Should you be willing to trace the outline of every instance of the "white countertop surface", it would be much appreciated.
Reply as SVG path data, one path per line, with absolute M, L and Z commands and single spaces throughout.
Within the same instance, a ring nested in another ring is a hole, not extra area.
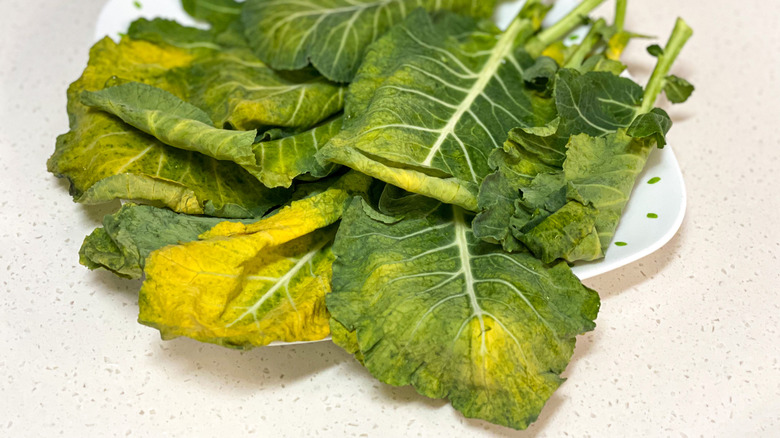
M 83 238 L 117 205 L 87 208 L 72 203 L 65 183 L 46 173 L 45 162 L 53 150 L 56 135 L 66 132 L 65 89 L 83 71 L 102 1 L 0 0 L 0 353 L 0 437 L 91 436 L 256 436 L 587 437 L 777 437 L 780 426 L 780 194 L 780 138 L 778 134 L 780 91 L 780 3 L 763 0 L 630 0 L 627 28 L 666 38 L 679 14 L 697 31 L 674 70 L 698 86 L 692 101 L 669 110 L 676 124 L 669 136 L 685 175 L 689 196 L 687 217 L 678 235 L 661 250 L 620 270 L 586 281 L 603 296 L 597 330 L 580 337 L 575 355 L 565 374 L 568 379 L 547 404 L 538 421 L 522 433 L 460 416 L 446 402 L 426 399 L 409 387 L 395 388 L 377 382 L 347 354 L 331 343 L 264 348 L 242 353 L 185 339 L 162 342 L 156 330 L 136 324 L 138 282 L 121 280 L 103 272 L 91 272 L 79 265 L 77 253 Z M 653 64 L 640 42 L 633 45 L 626 58 L 635 76 L 645 78 Z

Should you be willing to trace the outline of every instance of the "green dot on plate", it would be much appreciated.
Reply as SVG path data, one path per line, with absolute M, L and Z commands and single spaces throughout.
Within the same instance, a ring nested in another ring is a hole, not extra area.
M 658 218 L 658 215 L 654 213 L 648 213 L 647 216 L 647 218 L 656 219 Z
M 615 242 L 615 245 L 618 246 L 626 246 L 629 245 L 625 242 Z
M 647 181 L 648 184 L 655 184 L 662 180 L 661 179 L 660 177 L 654 177 Z

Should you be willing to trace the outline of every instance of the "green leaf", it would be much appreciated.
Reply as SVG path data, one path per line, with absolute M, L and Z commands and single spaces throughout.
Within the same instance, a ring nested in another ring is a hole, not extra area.
M 612 60 L 605 57 L 596 55 L 589 58 L 584 62 L 580 70 L 581 71 L 588 71 L 607 72 L 616 75 L 620 75 L 628 67 L 619 61 Z
M 404 189 L 472 210 L 477 209 L 476 194 L 482 181 L 491 171 L 488 161 L 490 152 L 501 145 L 512 127 L 545 127 L 556 118 L 554 102 L 527 87 L 523 77 L 525 70 L 533 66 L 535 61 L 520 47 L 535 31 L 532 20 L 519 17 L 503 34 L 490 23 L 442 12 L 432 18 L 420 9 L 370 47 L 358 75 L 350 86 L 344 128 L 320 153 L 320 158 L 345 165 Z
M 216 42 L 213 32 L 196 28 L 184 26 L 175 21 L 158 18 L 152 20 L 148 20 L 144 18 L 141 18 L 131 23 L 127 35 L 134 40 L 144 40 L 159 44 L 165 44 L 188 50 L 197 49 L 218 50 L 222 47 Z
M 329 323 L 332 341 L 350 354 L 352 354 L 362 365 L 364 362 L 364 358 L 357 341 L 355 333 L 350 331 L 335 319 L 331 318 Z
M 607 72 L 591 72 L 583 75 L 573 70 L 563 69 L 558 72 L 555 94 L 561 119 L 556 133 L 548 137 L 523 129 L 505 144 L 505 152 L 493 155 L 493 166 L 498 171 L 487 179 L 480 190 L 479 205 L 482 210 L 474 222 L 474 233 L 488 242 L 500 242 L 509 252 L 529 248 L 537 256 L 548 262 L 560 258 L 570 261 L 593 260 L 602 256 L 611 240 L 636 179 L 654 145 L 664 147 L 671 120 L 664 110 L 652 108 L 673 63 L 693 31 L 679 19 L 668 44 L 661 54 L 644 93 L 638 85 Z M 566 150 L 563 162 L 554 162 L 548 158 L 560 158 L 560 152 Z M 551 146 L 546 154 L 538 145 Z M 618 17 L 625 4 L 618 3 Z M 540 164 L 549 165 L 549 169 L 541 168 Z M 510 199 L 515 199 L 513 206 L 508 205 Z M 565 139 L 566 147 L 560 149 Z
M 315 157 L 316 153 L 334 136 L 342 129 L 343 117 L 339 116 L 308 131 L 298 134 L 281 138 L 275 140 L 256 143 L 253 147 L 253 151 L 256 161 L 256 166 L 246 168 L 267 187 L 290 187 L 294 178 L 306 175 L 313 178 L 322 178 L 332 173 L 338 166 L 331 163 L 320 164 Z
M 327 298 L 327 306 L 333 318 L 354 334 L 366 368 L 379 380 L 392 385 L 412 385 L 423 395 L 434 398 L 447 398 L 464 415 L 519 429 L 526 427 L 537 418 L 545 402 L 564 380 L 560 376 L 571 358 L 576 335 L 593 329 L 599 306 L 598 295 L 580 283 L 565 263 L 545 265 L 528 253 L 509 254 L 474 237 L 469 226 L 470 218 L 460 208 L 447 205 L 392 223 L 375 220 L 356 199 L 345 213 L 334 247 L 337 258 L 334 264 L 333 291 Z M 342 332 L 336 338 L 340 345 L 354 346 L 354 338 Z
M 663 148 L 666 144 L 665 136 L 672 127 L 672 122 L 670 117 L 663 109 L 655 108 L 648 113 L 643 114 L 638 117 L 627 130 L 627 135 L 637 138 L 646 138 L 651 137 L 656 143 L 659 148 Z
M 489 242 L 502 244 L 505 250 L 512 252 L 524 249 L 523 245 L 512 235 L 510 225 L 516 210 L 515 203 L 520 198 L 520 190 L 531 186 L 536 176 L 540 174 L 559 172 L 565 157 L 566 142 L 561 136 L 553 135 L 546 137 L 536 136 L 515 128 L 509 134 L 509 138 L 502 149 L 495 150 L 491 155 L 489 164 L 497 171 L 486 178 L 481 186 L 478 199 L 480 212 L 472 223 L 475 235 Z
M 550 263 L 558 259 L 564 259 L 568 261 L 591 261 L 603 257 L 604 253 L 596 224 L 599 212 L 589 205 L 584 205 L 577 201 L 569 201 L 562 206 L 551 211 L 536 211 L 537 216 L 532 216 L 528 222 L 519 219 L 519 214 L 513 217 L 512 225 L 517 231 L 528 227 L 527 232 L 516 231 L 515 236 L 534 254 L 545 263 Z
M 137 82 L 132 82 L 94 92 L 83 92 L 80 98 L 85 105 L 99 109 L 119 117 L 126 123 L 153 136 L 165 144 L 181 149 L 198 152 L 216 159 L 231 161 L 243 166 L 256 164 L 252 148 L 256 135 L 256 131 L 234 131 L 214 128 L 213 123 L 207 114 L 198 108 L 161 89 Z
M 695 90 L 695 87 L 685 79 L 672 75 L 666 77 L 664 88 L 664 91 L 668 99 L 674 104 L 685 103 Z
M 243 40 L 243 29 L 232 29 L 219 33 L 184 26 L 172 21 L 157 19 L 149 21 L 142 18 L 132 23 L 128 33 L 131 38 L 147 40 L 163 46 L 170 45 L 187 51 L 195 57 L 186 67 L 174 69 L 167 74 L 168 81 L 181 84 L 184 92 L 180 97 L 206 111 L 219 127 L 229 126 L 239 130 L 248 130 L 270 127 L 282 127 L 297 130 L 308 129 L 343 109 L 345 88 L 326 80 L 311 69 L 292 72 L 275 71 L 261 62 L 248 48 Z
M 533 65 L 524 71 L 523 76 L 524 81 L 534 88 L 541 91 L 552 91 L 556 74 L 559 68 L 555 60 L 545 56 L 539 56 Z
M 663 55 L 664 53 L 664 49 L 657 44 L 654 44 L 647 47 L 647 52 L 651 55 L 655 57 L 659 57 Z
M 629 79 L 619 77 L 607 72 L 589 72 L 583 75 L 572 69 L 563 69 L 558 72 L 555 90 L 556 105 L 565 127 L 565 132 L 574 135 L 581 133 L 585 133 L 592 136 L 604 135 L 630 125 L 637 115 L 642 102 L 643 90 L 639 85 Z
M 210 23 L 215 30 L 223 30 L 239 19 L 242 7 L 241 3 L 231 0 L 182 0 L 182 5 L 185 11 L 194 18 L 203 21 Z
M 214 227 L 225 219 L 201 217 L 175 213 L 171 210 L 125 203 L 118 212 L 104 217 L 102 228 L 98 228 L 86 238 L 79 252 L 81 263 L 91 269 L 107 269 L 120 276 L 131 278 L 141 278 L 146 257 L 153 251 L 166 246 L 197 240 L 198 236 Z
M 430 0 L 334 0 L 315 1 L 279 0 L 248 0 L 245 4 L 242 17 L 247 37 L 258 56 L 275 69 L 289 70 L 300 69 L 311 64 L 327 78 L 340 82 L 351 82 L 360 65 L 367 47 L 395 24 L 400 22 L 416 8 L 421 7 L 428 11 L 445 9 L 462 14 L 478 17 L 489 17 L 492 13 L 494 0 L 450 0 L 446 2 Z
M 310 70 L 287 72 L 276 71 L 265 65 L 249 52 L 244 50 L 218 51 L 207 57 L 201 57 L 188 68 L 177 73 L 188 83 L 188 101 L 205 110 L 218 126 L 229 126 L 239 130 L 248 130 L 269 127 L 282 127 L 300 130 L 307 129 L 341 111 L 344 104 L 345 88 L 329 81 Z
M 228 217 L 255 217 L 284 202 L 286 192 L 266 189 L 236 164 L 212 159 L 203 155 L 170 147 L 104 112 L 91 109 L 81 103 L 80 97 L 83 91 L 100 91 L 114 76 L 126 81 L 139 81 L 162 88 L 180 97 L 186 95 L 186 85 L 167 76 L 172 69 L 190 66 L 194 58 L 192 52 L 170 46 L 160 46 L 144 41 L 123 40 L 119 45 L 105 38 L 97 43 L 91 51 L 89 64 L 81 78 L 72 84 L 68 91 L 68 109 L 71 131 L 58 138 L 56 150 L 48 162 L 49 171 L 70 181 L 72 194 L 77 202 L 95 203 L 118 199 L 142 200 L 167 206 L 178 212 L 193 214 L 204 214 Z
M 637 125 L 636 139 L 626 134 L 625 130 L 599 137 L 591 137 L 586 134 L 574 135 L 565 146 L 566 158 L 560 166 L 544 164 L 523 141 L 509 141 L 505 146 L 507 151 L 495 156 L 497 172 L 488 179 L 480 192 L 480 206 L 483 210 L 474 221 L 475 234 L 489 242 L 500 242 L 508 252 L 528 248 L 546 264 L 560 258 L 570 262 L 595 260 L 603 256 L 613 236 L 638 175 L 642 170 L 659 134 L 648 121 Z M 646 116 L 660 118 L 658 110 Z M 644 129 L 648 138 L 640 136 Z
M 154 136 L 165 144 L 181 149 L 199 152 L 216 159 L 235 162 L 261 181 L 267 187 L 290 187 L 294 178 L 306 173 L 316 177 L 325 177 L 336 168 L 335 164 L 321 166 L 314 157 L 319 148 L 340 130 L 342 118 L 337 118 L 309 131 L 272 141 L 255 143 L 256 131 L 234 131 L 214 128 L 207 114 L 164 90 L 138 83 L 129 83 L 99 91 L 82 93 L 82 101 L 86 104 L 116 115 L 129 124 Z
M 551 215 L 530 230 L 513 227 L 513 234 L 546 262 L 561 258 L 571 262 L 579 260 L 594 260 L 602 257 L 613 237 L 619 221 L 639 174 L 644 167 L 650 152 L 655 146 L 654 138 L 643 140 L 630 137 L 623 130 L 607 136 L 594 138 L 583 134 L 572 137 L 567 147 L 567 157 L 562 174 L 566 200 L 579 203 L 587 207 L 565 204 L 567 211 Z M 537 179 L 545 177 L 540 174 Z

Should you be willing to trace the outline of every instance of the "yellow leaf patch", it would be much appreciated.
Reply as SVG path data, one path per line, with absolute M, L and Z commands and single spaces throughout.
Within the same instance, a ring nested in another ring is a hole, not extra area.
M 330 290 L 333 256 L 329 248 L 336 230 L 331 225 L 340 219 L 346 202 L 355 194 L 366 193 L 371 178 L 351 171 L 325 191 L 292 203 L 275 214 L 250 225 L 224 222 L 201 236 L 203 240 L 165 247 L 150 254 L 145 267 L 146 279 L 140 293 L 140 322 L 159 329 L 164 339 L 181 336 L 237 348 L 249 348 L 277 341 L 289 342 L 321 339 L 329 334 L 328 317 L 323 298 Z

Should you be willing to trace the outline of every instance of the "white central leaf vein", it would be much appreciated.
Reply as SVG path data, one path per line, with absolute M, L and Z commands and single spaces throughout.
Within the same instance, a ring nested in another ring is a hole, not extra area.
M 281 277 L 280 277 L 276 283 L 263 294 L 261 298 L 233 321 L 225 326 L 230 327 L 239 322 L 247 316 L 251 314 L 254 316 L 257 323 L 256 314 L 257 310 L 261 307 L 264 302 L 271 297 L 282 287 L 288 288 L 287 287 L 291 279 L 304 267 L 312 260 L 319 251 L 323 245 L 321 244 L 314 248 L 300 259 L 297 262 L 292 268 Z M 253 276 L 246 276 L 247 280 L 253 280 Z
M 485 326 L 483 316 L 483 311 L 478 302 L 476 292 L 474 288 L 475 282 L 471 265 L 471 256 L 468 245 L 467 232 L 469 229 L 464 217 L 463 212 L 460 208 L 454 207 L 455 238 L 459 249 L 461 267 L 466 293 L 469 299 L 473 314 L 479 321 L 481 332 L 481 342 L 480 353 L 484 355 L 487 350 L 485 335 Z
M 502 65 L 502 61 L 510 54 L 514 47 L 514 41 L 522 27 L 515 23 L 503 34 L 494 47 L 491 56 L 486 62 L 481 71 L 477 74 L 477 79 L 473 84 L 465 98 L 461 101 L 445 126 L 437 139 L 433 144 L 427 156 L 422 164 L 426 166 L 430 166 L 434 158 L 447 138 L 454 133 L 457 126 L 464 114 L 468 112 L 475 101 L 484 91 L 491 80 L 495 77 L 498 70 Z M 455 56 L 448 52 L 452 58 L 458 59 Z

